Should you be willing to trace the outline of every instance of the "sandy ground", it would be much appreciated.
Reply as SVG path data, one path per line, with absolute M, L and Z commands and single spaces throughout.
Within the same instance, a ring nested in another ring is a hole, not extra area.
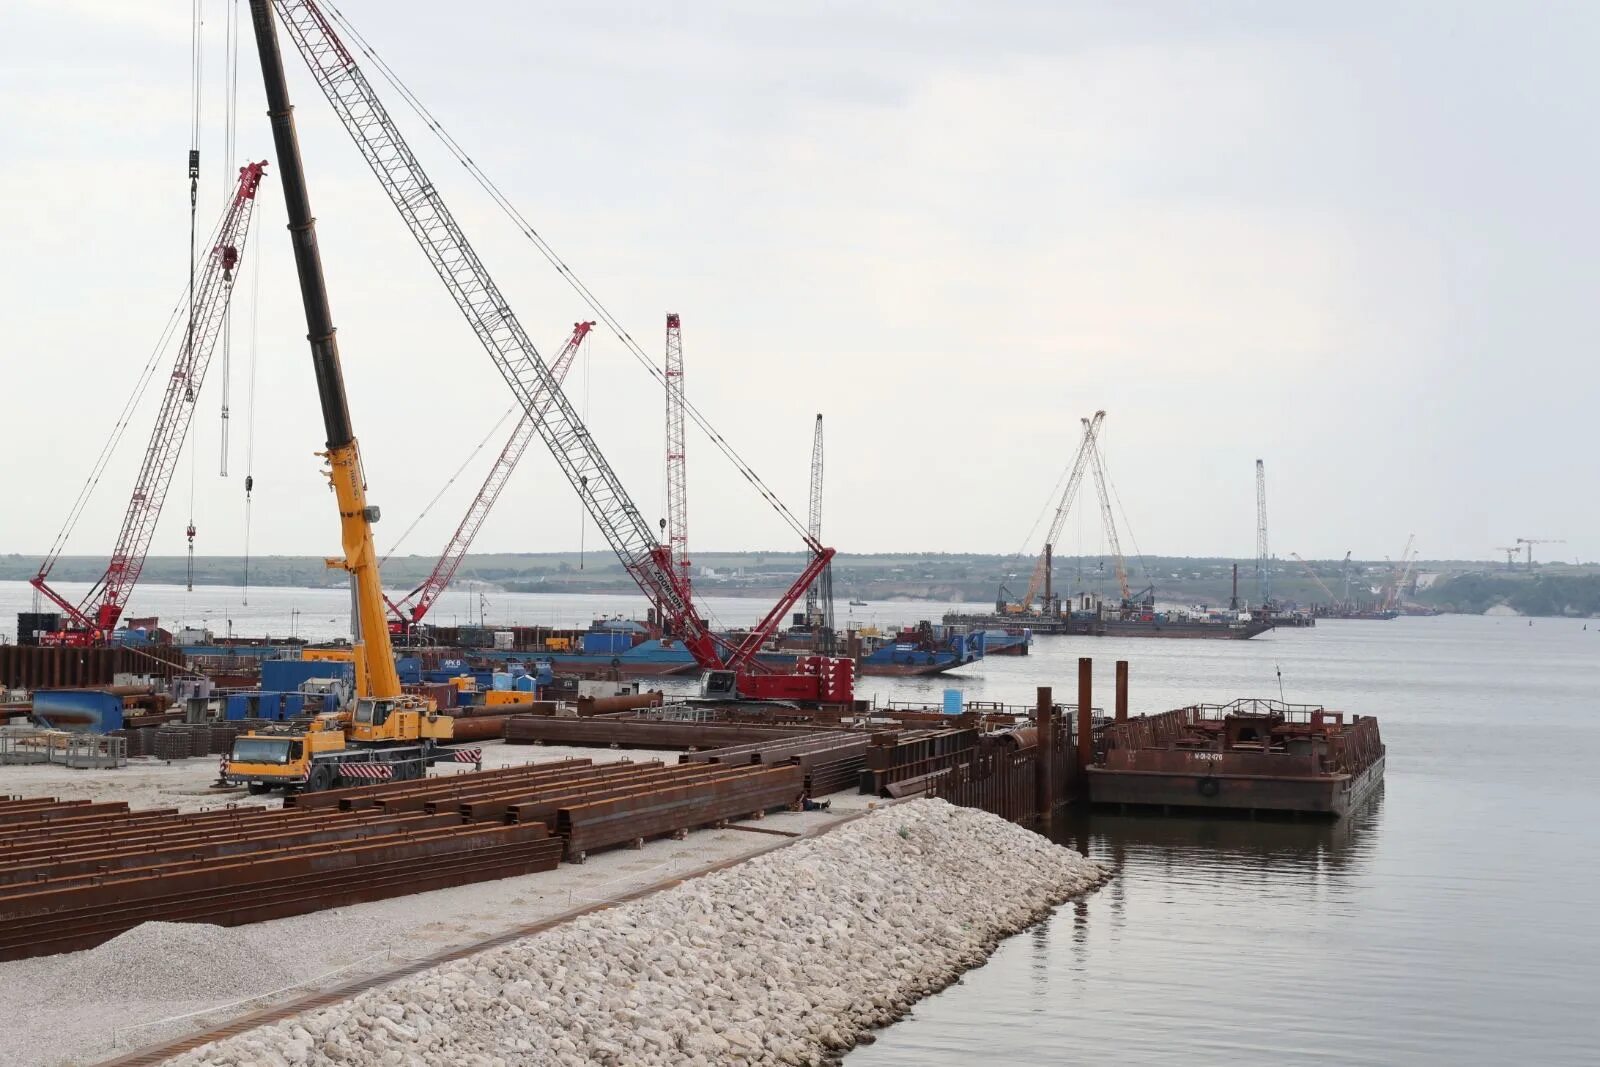
M 504 932 L 786 844 L 792 837 L 731 829 L 698 831 L 683 840 L 648 841 L 642 850 L 615 850 L 591 855 L 585 865 L 563 865 L 555 871 L 463 886 L 239 927 L 235 967 L 223 966 L 212 997 L 139 998 L 104 988 L 101 963 L 88 952 L 0 963 L 0 1003 L 7 1006 L 6 1039 L 0 1042 L 0 1067 L 95 1062 L 208 1027 L 267 1006 Z M 0 791 L 16 795 L 128 800 L 133 807 L 177 807 L 190 810 L 230 803 L 281 803 L 278 797 L 248 798 L 241 792 L 208 790 L 216 770 L 215 756 L 167 764 L 138 760 L 119 770 L 75 770 L 44 765 L 0 769 Z M 491 742 L 484 745 L 484 767 L 585 756 L 601 762 L 619 759 L 676 761 L 676 753 L 513 745 Z M 830 812 L 776 813 L 750 826 L 807 834 L 868 808 L 871 798 L 837 793 Z M 267 984 L 247 965 L 252 946 L 272 951 L 282 964 Z M 195 1012 L 202 1015 L 170 1022 L 162 1021 Z M 284 963 L 282 946 L 296 946 Z

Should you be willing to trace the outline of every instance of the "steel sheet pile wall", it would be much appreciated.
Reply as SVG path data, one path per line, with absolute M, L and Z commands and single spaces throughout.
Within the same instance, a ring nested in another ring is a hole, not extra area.
M 168 678 L 184 673 L 184 657 L 181 650 L 168 646 L 151 646 L 137 650 L 122 646 L 88 648 L 0 645 L 0 688 L 31 689 L 72 686 L 103 686 L 112 684 L 117 674 L 127 673 Z
M 148 920 L 206 922 L 229 926 L 556 867 L 562 843 L 550 839 L 543 824 L 468 824 L 457 815 L 390 815 L 382 811 L 232 809 L 184 814 L 166 810 L 130 812 L 124 803 L 98 804 L 15 799 L 0 801 L 0 961 L 88 948 Z
M 952 766 L 970 761 L 976 753 L 981 734 L 975 729 L 950 729 L 904 732 L 886 731 L 873 734 L 866 754 L 865 767 L 860 776 L 860 793 L 887 796 L 921 796 L 929 776 Z
M 771 765 L 791 763 L 803 769 L 806 794 L 812 797 L 819 797 L 857 786 L 871 740 L 869 735 L 859 731 L 830 731 L 691 753 L 680 758 L 685 762 Z
M 535 716 L 512 716 L 505 725 L 505 740 L 512 744 L 547 743 L 565 745 L 617 746 L 624 748 L 698 749 L 717 748 L 782 738 L 809 731 L 807 727 L 691 722 L 598 716 L 579 718 L 562 718 Z

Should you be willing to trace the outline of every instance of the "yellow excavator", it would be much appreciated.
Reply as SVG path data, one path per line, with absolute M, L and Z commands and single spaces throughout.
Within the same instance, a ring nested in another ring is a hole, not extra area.
M 282 170 L 282 182 L 327 441 L 323 457 L 340 516 L 343 555 L 326 563 L 349 574 L 354 592 L 353 659 L 357 698 L 353 710 L 330 711 L 309 719 L 254 730 L 236 739 L 221 774 L 226 784 L 246 784 L 254 794 L 278 787 L 312 792 L 362 780 L 422 777 L 441 753 L 438 743 L 452 738 L 454 720 L 438 713 L 433 701 L 403 693 L 393 655 L 372 532 L 380 510 L 367 502 L 365 473 L 351 421 L 300 153 L 274 23 L 267 3 L 251 3 L 274 138 Z

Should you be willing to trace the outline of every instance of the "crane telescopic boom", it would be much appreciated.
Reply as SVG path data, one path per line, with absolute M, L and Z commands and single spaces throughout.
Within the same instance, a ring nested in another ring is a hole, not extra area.
M 1044 541 L 1045 546 L 1056 546 L 1067 517 L 1078 493 L 1084 472 L 1095 447 L 1095 441 L 1106 412 L 1100 409 L 1090 418 L 1082 419 L 1083 434 L 1078 452 L 1074 459 L 1066 484 Z M 1026 592 L 1018 606 L 1021 612 L 1031 612 L 1035 598 L 1044 590 L 1049 562 L 1047 551 L 1041 549 Z
M 240 167 L 238 184 L 218 227 L 216 238 L 195 283 L 190 320 L 169 377 L 160 409 L 106 571 L 79 603 L 73 604 L 50 587 L 47 580 L 64 544 L 63 538 L 29 583 L 64 611 L 70 623 L 60 640 L 77 645 L 104 641 L 117 624 L 144 565 L 222 326 L 245 248 L 258 188 L 266 165 L 265 161 Z
M 268 113 L 280 162 L 288 221 L 326 436 L 327 475 L 335 493 L 341 524 L 343 559 L 329 559 L 327 565 L 344 569 L 351 577 L 354 592 L 353 635 L 355 678 L 358 695 L 385 700 L 401 698 L 402 692 L 391 645 L 372 529 L 380 510 L 367 502 L 365 474 L 357 440 L 353 431 L 311 207 L 276 33 L 268 0 L 251 0 L 250 7 L 265 85 Z
M 812 558 L 785 595 L 736 647 L 728 649 L 677 585 L 670 546 L 661 544 L 532 343 L 518 319 L 401 134 L 367 78 L 318 6 L 309 0 L 270 0 L 310 71 L 459 308 L 525 410 L 535 416 L 535 427 L 616 555 L 651 603 L 662 605 L 699 666 L 764 671 L 754 655 L 835 553 L 806 537 Z
M 386 599 L 390 612 L 390 632 L 403 633 L 407 627 L 419 625 L 433 605 L 449 586 L 480 529 L 535 433 L 535 417 L 524 412 L 460 523 L 428 577 L 399 602 Z M 552 364 L 551 372 L 558 382 L 563 381 L 582 343 L 595 322 L 576 322 L 572 333 Z

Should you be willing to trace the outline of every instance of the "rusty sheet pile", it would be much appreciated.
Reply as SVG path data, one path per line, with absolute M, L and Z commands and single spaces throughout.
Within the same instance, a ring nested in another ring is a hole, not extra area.
M 551 870 L 563 859 L 581 863 L 588 852 L 751 816 L 796 804 L 804 787 L 801 766 L 629 763 L 594 766 L 585 759 L 291 796 L 282 810 L 248 807 L 189 813 L 166 809 L 130 811 L 127 804 L 0 798 L 0 961 L 93 947 L 145 921 L 205 922 L 230 926 L 475 882 Z

